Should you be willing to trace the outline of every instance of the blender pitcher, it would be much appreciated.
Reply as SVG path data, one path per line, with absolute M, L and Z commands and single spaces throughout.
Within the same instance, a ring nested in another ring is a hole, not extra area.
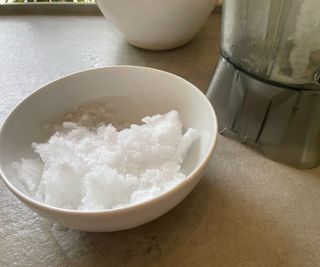
M 309 168 L 317 166 L 320 161 L 320 13 L 320 0 L 224 0 L 223 11 L 221 57 L 208 89 L 207 96 L 214 106 L 217 114 L 220 133 L 233 137 L 245 143 L 251 144 L 269 158 L 300 168 Z

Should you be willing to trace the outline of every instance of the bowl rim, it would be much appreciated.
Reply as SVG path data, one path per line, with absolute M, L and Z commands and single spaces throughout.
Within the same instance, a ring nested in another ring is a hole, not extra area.
M 34 199 L 24 194 L 13 185 L 5 175 L 0 164 L 0 177 L 5 184 L 10 190 L 13 193 L 22 201 L 27 203 L 41 210 L 48 210 L 59 213 L 68 214 L 87 215 L 85 214 L 104 215 L 108 214 L 112 215 L 140 208 L 147 205 L 151 205 L 175 193 L 178 189 L 186 184 L 207 165 L 209 161 L 217 142 L 218 132 L 218 123 L 215 111 L 212 105 L 203 92 L 196 86 L 187 80 L 175 74 L 159 69 L 149 67 L 130 65 L 112 65 L 110 66 L 106 66 L 88 69 L 70 73 L 47 83 L 38 88 L 26 96 L 15 105 L 5 118 L 0 128 L 0 139 L 1 139 L 3 130 L 7 122 L 15 111 L 22 103 L 48 86 L 66 78 L 88 72 L 94 72 L 98 70 L 104 70 L 120 68 L 121 69 L 138 69 L 155 72 L 159 72 L 181 81 L 187 84 L 198 94 L 200 98 L 202 98 L 209 108 L 211 118 L 212 116 L 215 131 L 212 136 L 210 146 L 202 161 L 197 166 L 194 170 L 175 186 L 150 199 L 140 202 L 122 207 L 112 209 L 94 210 L 76 210 L 56 207 Z

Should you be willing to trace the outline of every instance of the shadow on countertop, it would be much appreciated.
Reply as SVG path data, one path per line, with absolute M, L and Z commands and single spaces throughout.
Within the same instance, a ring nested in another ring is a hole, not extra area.
M 152 222 L 140 227 L 126 231 L 109 233 L 89 233 L 70 230 L 63 231 L 53 230 L 53 235 L 63 251 L 71 266 L 202 266 L 261 266 L 277 266 L 281 263 L 286 264 L 286 254 L 292 249 L 292 241 L 276 223 L 255 209 L 253 204 L 237 200 L 234 196 L 230 197 L 210 177 L 204 176 L 194 191 L 179 205 L 169 213 Z

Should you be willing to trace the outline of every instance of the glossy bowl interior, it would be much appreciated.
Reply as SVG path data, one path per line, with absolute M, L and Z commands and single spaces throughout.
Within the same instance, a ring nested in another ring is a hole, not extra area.
M 0 131 L 0 173 L 5 183 L 14 194 L 24 203 L 40 215 L 71 228 L 89 231 L 113 231 L 131 228 L 150 221 L 160 216 L 175 206 L 190 193 L 199 180 L 209 160 L 216 142 L 217 134 L 217 120 L 212 106 L 200 90 L 187 81 L 175 75 L 162 71 L 150 68 L 129 66 L 117 66 L 90 70 L 70 75 L 46 85 L 33 93 L 17 105 L 4 122 Z M 32 142 L 44 142 L 48 137 L 43 128 L 44 124 L 61 120 L 64 114 L 73 110 L 77 107 L 97 100 L 102 98 L 113 103 L 118 118 L 126 121 L 139 122 L 143 116 L 167 112 L 175 108 L 180 114 L 185 129 L 191 127 L 197 129 L 200 134 L 198 139 L 194 142 L 182 167 L 183 172 L 187 175 L 186 179 L 173 189 L 155 198 L 142 203 L 118 209 L 98 211 L 82 211 L 70 210 L 52 207 L 34 200 L 23 189 L 15 177 L 11 163 L 23 157 L 36 157 L 30 146 Z

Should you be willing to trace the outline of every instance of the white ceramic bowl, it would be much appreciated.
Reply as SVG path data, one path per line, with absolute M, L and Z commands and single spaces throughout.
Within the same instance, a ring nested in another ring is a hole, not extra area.
M 107 0 L 97 0 L 98 5 L 105 17 L 109 20 L 128 42 L 135 46 L 146 49 L 155 50 L 163 50 L 175 48 L 183 45 L 192 39 L 200 29 L 209 15 L 212 11 L 216 4 L 217 0 L 117 0 L 113 1 Z
M 187 81 L 175 75 L 162 71 L 150 68 L 129 66 L 116 66 L 89 70 L 70 75 L 49 84 L 34 92 L 16 106 L 6 119 L 0 130 L 0 173 L 4 182 L 8 187 L 21 201 L 40 215 L 71 228 L 89 231 L 113 231 L 131 228 L 148 222 L 160 216 L 171 209 L 187 196 L 198 182 L 204 170 L 208 163 L 217 139 L 217 120 L 211 104 L 200 90 Z M 64 114 L 79 106 L 103 97 L 112 100 L 116 107 L 117 116 L 125 121 L 138 122 L 143 116 L 162 113 L 175 109 L 180 113 L 184 127 L 191 127 L 197 129 L 200 135 L 190 149 L 182 168 L 187 178 L 176 187 L 151 200 L 142 203 L 119 209 L 87 212 L 57 208 L 36 201 L 22 191 L 18 184 L 12 168 L 12 162 L 16 161 L 23 157 L 33 157 L 34 153 L 30 146 L 32 142 L 44 142 L 47 137 L 43 131 L 43 127 L 45 123 L 61 120 Z

